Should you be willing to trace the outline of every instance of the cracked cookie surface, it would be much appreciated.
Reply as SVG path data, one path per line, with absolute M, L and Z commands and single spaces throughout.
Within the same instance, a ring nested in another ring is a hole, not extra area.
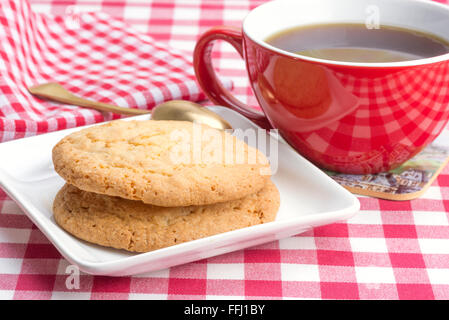
M 134 200 L 140 200 L 146 203 L 167 207 L 210 204 L 238 199 L 258 191 L 264 186 L 270 175 L 270 167 L 267 159 L 259 150 L 250 147 L 245 143 L 226 132 L 214 129 L 207 126 L 181 121 L 129 121 L 117 120 L 106 124 L 90 127 L 71 134 L 62 139 L 53 149 L 52 157 L 56 172 L 70 184 L 87 191 Z
M 172 208 L 154 206 L 141 202 L 87 192 L 67 184 L 58 192 L 53 205 L 54 218 L 59 225 L 68 232 L 81 239 L 100 245 L 137 252 L 145 252 L 237 229 L 272 221 L 275 219 L 280 203 L 278 190 L 270 179 L 263 188 L 255 194 L 249 195 L 241 199 L 227 202 L 201 206 L 176 207 Z

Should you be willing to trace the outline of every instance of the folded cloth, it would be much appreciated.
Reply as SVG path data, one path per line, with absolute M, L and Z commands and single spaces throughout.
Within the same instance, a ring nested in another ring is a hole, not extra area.
M 50 16 L 33 12 L 26 0 L 0 0 L 0 142 L 47 132 L 119 118 L 120 115 L 99 112 L 94 110 L 46 101 L 33 96 L 27 91 L 27 87 L 46 82 L 58 82 L 72 92 L 85 98 L 131 108 L 149 109 L 162 102 L 174 99 L 182 99 L 196 101 L 205 99 L 195 79 L 192 64 L 182 52 L 171 49 L 162 43 L 158 43 L 148 36 L 138 33 L 124 22 L 113 18 L 102 12 L 92 12 L 62 16 Z M 229 88 L 232 84 L 228 81 L 223 84 Z

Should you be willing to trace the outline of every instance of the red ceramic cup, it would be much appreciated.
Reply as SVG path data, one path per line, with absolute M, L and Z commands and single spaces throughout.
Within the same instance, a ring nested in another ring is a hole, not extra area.
M 276 128 L 281 134 L 297 151 L 322 168 L 353 174 L 375 173 L 392 169 L 411 158 L 437 137 L 448 121 L 449 115 L 449 54 L 424 59 L 401 62 L 383 63 L 355 63 L 324 60 L 293 54 L 271 46 L 263 40 L 278 31 L 301 25 L 347 22 L 365 23 L 370 19 L 379 19 L 380 24 L 396 26 L 423 31 L 449 40 L 449 7 L 433 2 L 417 0 L 304 0 L 300 1 L 278 0 L 263 4 L 250 12 L 244 21 L 242 30 L 230 27 L 215 27 L 203 34 L 198 41 L 194 53 L 194 65 L 197 78 L 203 90 L 214 103 L 230 107 L 262 126 Z M 215 74 L 211 59 L 211 52 L 215 39 L 229 42 L 245 60 L 250 82 L 263 114 L 243 104 L 224 88 Z

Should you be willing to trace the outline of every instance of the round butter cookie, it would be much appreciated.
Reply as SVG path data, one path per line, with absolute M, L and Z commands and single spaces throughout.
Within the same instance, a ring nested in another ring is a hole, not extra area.
M 67 183 L 58 193 L 53 204 L 54 217 L 59 226 L 71 234 L 86 241 L 104 246 L 136 252 L 145 252 L 237 229 L 272 221 L 275 219 L 280 203 L 278 190 L 272 182 L 268 181 L 265 187 L 256 193 L 238 200 L 202 206 L 174 207 L 158 207 L 141 202 L 83 191 Z
M 270 168 L 267 158 L 258 150 L 249 146 L 229 133 L 206 126 L 183 121 L 131 121 L 117 120 L 106 124 L 87 128 L 71 134 L 62 139 L 53 149 L 52 153 L 55 170 L 67 182 L 82 190 L 134 200 L 140 200 L 146 203 L 165 207 L 201 205 L 235 200 L 258 191 L 264 186 L 270 175 Z

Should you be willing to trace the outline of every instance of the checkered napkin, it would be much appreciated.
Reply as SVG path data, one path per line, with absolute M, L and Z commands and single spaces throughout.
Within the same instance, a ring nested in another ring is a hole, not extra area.
M 28 93 L 27 87 L 44 82 L 58 82 L 74 93 L 86 98 L 131 108 L 149 109 L 166 100 L 181 99 L 197 101 L 204 98 L 195 80 L 191 63 L 185 54 L 157 43 L 151 38 L 134 31 L 122 21 L 115 19 L 101 12 L 50 16 L 32 12 L 26 0 L 0 0 L 0 142 L 57 130 L 118 118 L 117 114 L 107 114 L 96 111 L 78 107 L 54 103 L 37 98 Z M 232 86 L 230 82 L 223 82 L 228 87 Z

